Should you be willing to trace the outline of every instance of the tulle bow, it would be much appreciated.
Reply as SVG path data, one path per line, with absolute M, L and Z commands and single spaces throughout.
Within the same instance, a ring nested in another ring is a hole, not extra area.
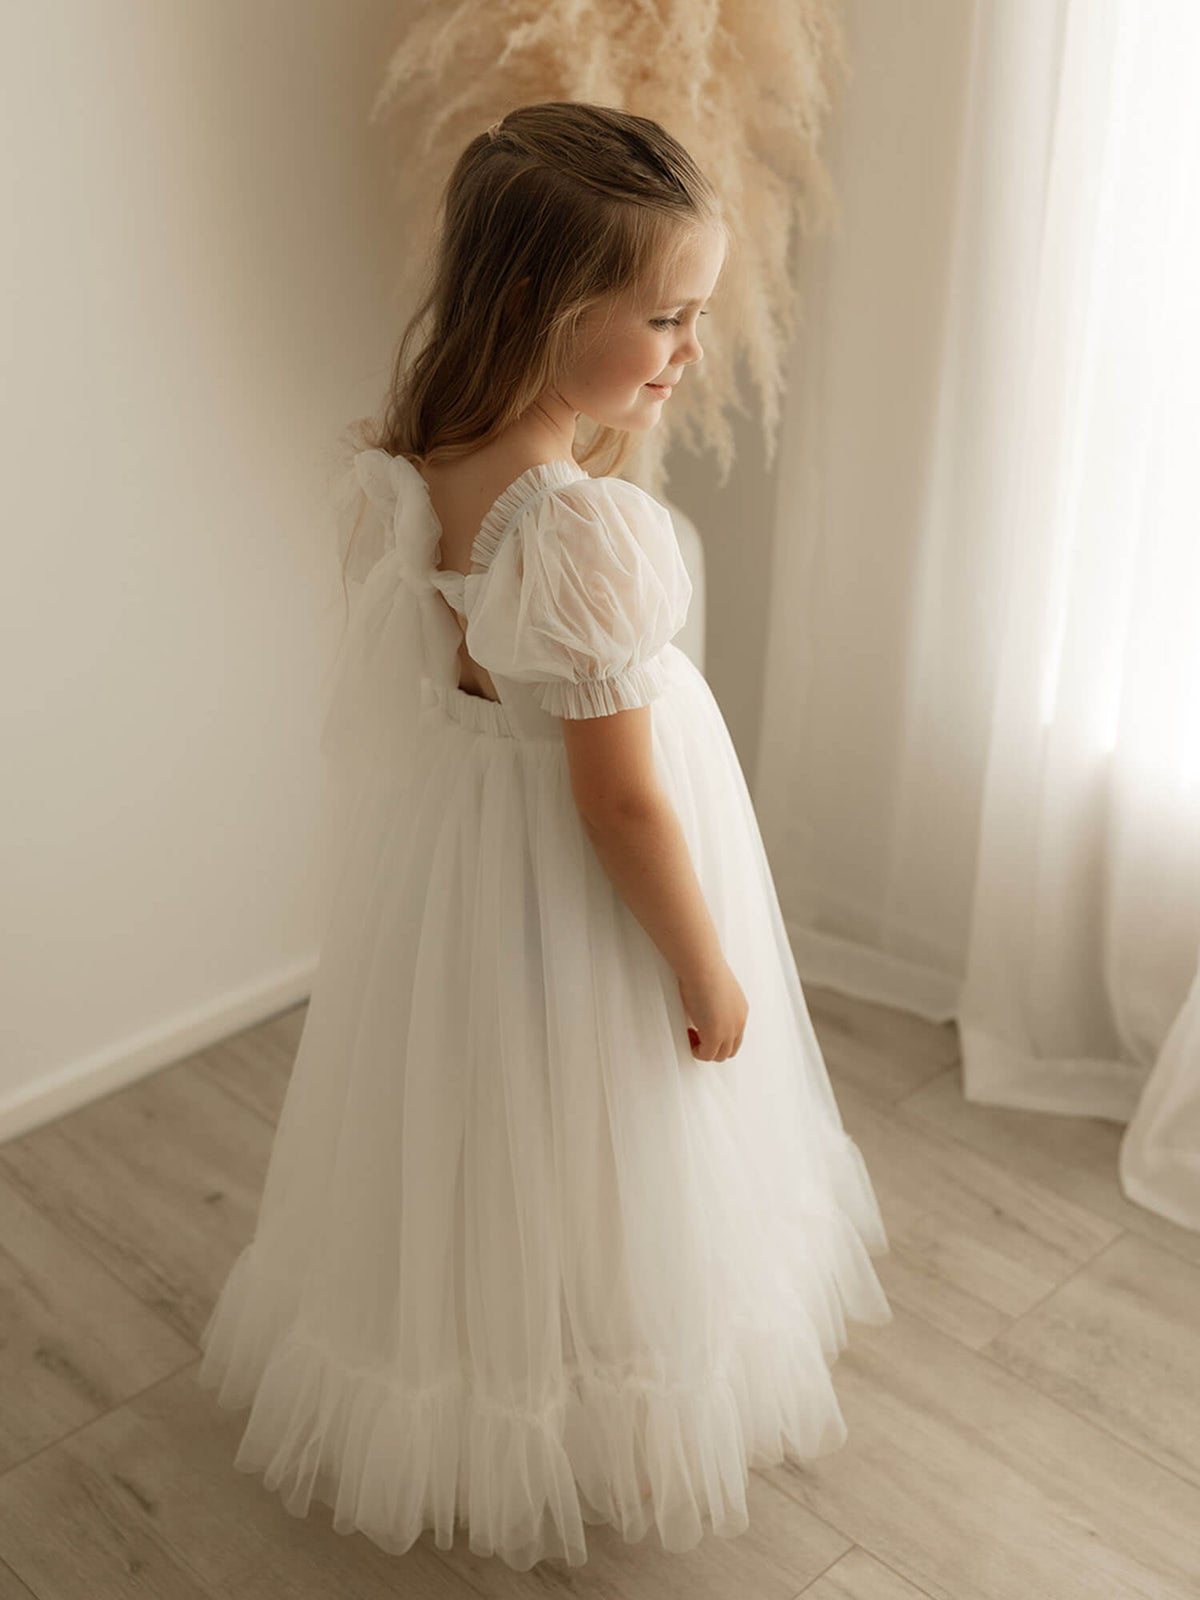
M 422 716 L 422 678 L 454 684 L 461 631 L 429 576 L 436 566 L 440 530 L 423 481 L 411 462 L 378 449 L 357 451 L 342 481 L 336 513 L 341 557 L 352 551 L 346 572 L 351 591 L 350 611 L 330 676 L 321 721 L 320 746 L 324 762 L 322 813 L 317 855 L 320 864 L 322 917 L 337 880 L 338 864 L 355 811 L 374 794 L 393 795 L 413 773 L 412 744 Z
M 430 505 L 426 488 L 416 468 L 402 456 L 393 457 L 379 448 L 360 451 L 354 458 L 353 468 L 361 488 L 384 530 L 388 554 L 394 557 L 397 576 L 410 589 L 419 594 L 433 589 L 429 575 L 436 564 L 439 529 Z

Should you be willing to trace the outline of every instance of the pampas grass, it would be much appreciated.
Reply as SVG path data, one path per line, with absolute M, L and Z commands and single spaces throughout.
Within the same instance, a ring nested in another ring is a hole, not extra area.
M 402 11 L 402 39 L 392 52 L 370 117 L 385 127 L 395 154 L 394 181 L 413 249 L 400 268 L 396 291 L 401 306 L 414 304 L 425 269 L 439 192 L 465 143 L 515 106 L 545 100 L 580 100 L 604 104 L 653 118 L 684 144 L 721 196 L 734 239 L 704 329 L 705 359 L 690 370 L 658 426 L 645 433 L 631 475 L 654 493 L 661 492 L 665 449 L 675 436 L 695 451 L 712 451 L 724 483 L 735 455 L 728 409 L 748 411 L 737 388 L 739 357 L 758 395 L 768 464 L 774 459 L 786 353 L 799 322 L 793 251 L 800 240 L 836 215 L 832 186 L 818 151 L 822 117 L 831 108 L 835 68 L 848 72 L 835 0 L 461 0 L 407 0 Z

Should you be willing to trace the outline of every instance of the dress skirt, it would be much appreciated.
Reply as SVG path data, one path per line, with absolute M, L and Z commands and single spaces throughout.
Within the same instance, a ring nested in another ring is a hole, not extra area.
M 401 1554 L 429 1527 L 443 1549 L 462 1526 L 471 1549 L 525 1571 L 539 1559 L 586 1560 L 585 1523 L 610 1523 L 630 1542 L 653 1529 L 670 1552 L 746 1530 L 748 1468 L 827 1455 L 847 1439 L 830 1372 L 853 1320 L 881 1326 L 892 1316 L 871 1260 L 888 1246 L 862 1154 L 844 1130 L 801 990 L 749 794 L 724 721 L 702 673 L 671 644 L 662 653 L 666 685 L 653 702 L 654 757 L 749 1012 L 741 1050 L 723 1063 L 693 1058 L 675 975 L 601 867 L 572 799 L 562 737 L 519 737 L 506 707 L 423 678 L 418 743 L 389 781 L 365 787 L 349 820 L 302 1037 L 278 1125 L 254 1237 L 237 1258 L 203 1333 L 199 1380 L 224 1406 L 250 1408 L 235 1465 L 262 1478 L 298 1516 L 317 1498 L 333 1508 L 333 1526 Z

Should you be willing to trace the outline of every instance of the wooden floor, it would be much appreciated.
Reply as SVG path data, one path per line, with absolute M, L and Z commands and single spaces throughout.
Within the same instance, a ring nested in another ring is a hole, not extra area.
M 892 1251 L 877 1264 L 896 1319 L 882 1330 L 854 1325 L 833 1375 L 850 1434 L 842 1450 L 805 1468 L 785 1465 L 751 1474 L 751 1529 L 732 1541 L 710 1535 L 684 1557 L 589 1526 L 587 1564 L 543 1563 L 524 1575 L 465 1549 L 437 1550 L 429 1529 L 405 1556 L 390 1556 L 359 1534 L 337 1535 L 322 1504 L 297 1519 L 253 1476 L 230 1468 L 246 1412 L 223 1411 L 195 1384 L 199 1334 L 234 1255 L 251 1233 L 272 1136 L 305 1013 L 297 1009 L 0 1148 L 0 1600 L 367 1600 L 396 1594 L 423 1600 L 570 1595 L 607 1600 L 917 1600 L 1197 1600 L 1200 1582 L 1200 1238 L 1124 1201 L 1115 1176 L 1119 1125 L 967 1106 L 961 1098 L 955 1031 L 809 987 L 806 992 L 847 1128 L 861 1147 L 882 1206 Z

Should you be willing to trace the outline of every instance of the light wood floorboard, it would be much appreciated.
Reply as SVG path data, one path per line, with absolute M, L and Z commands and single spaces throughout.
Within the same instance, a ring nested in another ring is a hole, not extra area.
M 956 1030 L 809 986 L 805 991 L 847 1128 L 861 1146 L 882 1207 L 892 1251 L 877 1263 L 896 1321 L 881 1330 L 856 1325 L 833 1374 L 850 1435 L 843 1450 L 802 1467 L 789 1462 L 751 1474 L 751 1529 L 732 1541 L 710 1535 L 684 1557 L 589 1526 L 589 1561 L 579 1569 L 547 1561 L 525 1575 L 469 1552 L 461 1533 L 452 1551 L 438 1550 L 428 1529 L 405 1556 L 390 1556 L 360 1534 L 335 1534 L 325 1505 L 293 1518 L 255 1476 L 231 1468 L 246 1412 L 224 1411 L 195 1383 L 199 1334 L 235 1254 L 250 1235 L 305 1008 L 299 1007 L 0 1148 L 0 1382 L 0 1600 L 368 1600 L 397 1594 L 423 1600 L 562 1595 L 617 1600 L 1197 1600 L 1200 1589 L 1200 1238 L 1124 1200 L 1116 1180 L 1119 1125 L 969 1105 L 961 1099 Z

